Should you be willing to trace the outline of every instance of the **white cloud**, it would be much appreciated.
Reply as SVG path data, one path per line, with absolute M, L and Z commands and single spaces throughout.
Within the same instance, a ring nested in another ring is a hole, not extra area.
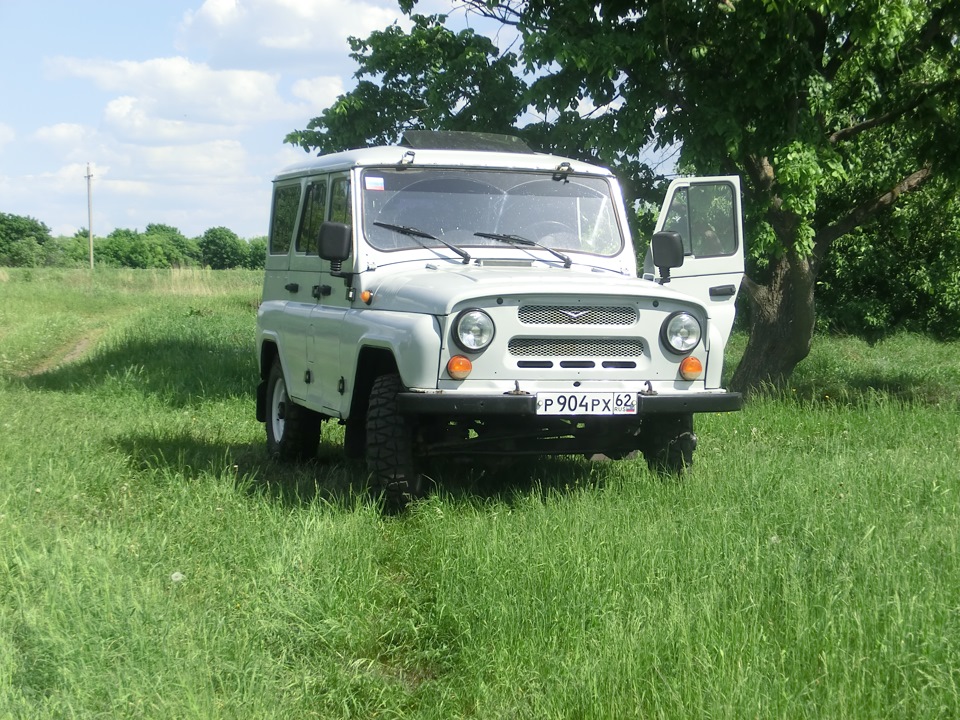
M 222 140 L 187 146 L 154 147 L 144 148 L 140 154 L 143 174 L 165 176 L 167 180 L 176 181 L 183 178 L 202 176 L 213 183 L 226 184 L 231 182 L 239 176 L 246 174 L 246 151 L 241 143 L 231 140 Z
M 0 123 L 0 150 L 2 150 L 3 146 L 15 140 L 16 134 L 13 128 L 7 125 Z
M 60 167 L 56 171 L 40 173 L 22 178 L 27 182 L 41 182 L 48 192 L 63 192 L 81 188 L 87 173 L 85 163 L 71 163 Z
M 274 36 L 267 36 L 263 37 L 259 40 L 259 44 L 265 48 L 281 50 L 296 50 L 308 48 L 313 39 L 313 33 L 307 31 L 296 34 L 289 34 Z
M 214 25 L 221 26 L 237 21 L 241 16 L 241 10 L 238 0 L 207 0 L 195 14 L 192 10 L 187 12 L 187 16 L 195 16 L 203 21 L 204 19 Z
M 88 140 L 92 133 L 90 129 L 76 123 L 58 123 L 53 125 L 41 127 L 34 132 L 33 138 L 39 142 L 70 146 L 80 145 Z
M 157 117 L 153 114 L 158 106 L 151 98 L 142 99 L 130 96 L 122 96 L 109 102 L 104 109 L 104 124 L 118 139 L 146 144 L 161 144 L 174 142 L 183 144 L 233 135 L 237 134 L 237 127 L 224 124 L 191 122 Z
M 349 36 L 367 37 L 373 30 L 382 29 L 395 22 L 405 26 L 409 24 L 399 11 L 394 0 L 361 0 L 347 3 L 342 0 L 207 0 L 198 10 L 186 12 L 181 23 L 178 45 L 181 49 L 200 47 L 208 49 L 213 59 L 234 66 L 262 66 L 266 56 L 278 67 L 299 63 L 306 58 L 326 58 L 344 62 L 348 49 L 346 41 Z
M 60 57 L 49 61 L 50 67 L 61 74 L 89 79 L 102 89 L 123 94 L 112 108 L 112 119 L 130 117 L 132 121 L 138 122 L 139 113 L 184 123 L 207 123 L 240 124 L 267 119 L 299 117 L 303 109 L 284 101 L 277 90 L 280 75 L 252 70 L 215 70 L 203 63 L 197 63 L 183 57 L 159 58 L 140 62 L 93 60 Z
M 313 157 L 316 153 L 307 153 L 301 148 L 290 145 L 283 145 L 269 160 L 270 171 L 275 174 L 281 169 L 286 167 L 304 162 Z
M 96 191 L 97 196 L 102 192 L 129 197 L 131 196 L 145 198 L 157 194 L 157 188 L 154 184 L 142 181 L 132 180 L 112 180 L 107 177 Z
M 331 105 L 338 96 L 344 93 L 344 87 L 342 79 L 336 76 L 322 76 L 308 79 L 302 79 L 295 82 L 291 89 L 292 94 L 296 97 L 307 102 L 310 107 L 319 111 Z

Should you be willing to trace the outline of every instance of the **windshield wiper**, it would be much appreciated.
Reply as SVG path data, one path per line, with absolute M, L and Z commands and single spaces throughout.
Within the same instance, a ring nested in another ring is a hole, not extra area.
M 477 232 L 473 234 L 478 237 L 495 240 L 506 243 L 527 246 L 533 246 L 548 251 L 556 257 L 563 261 L 565 269 L 571 267 L 572 261 L 570 257 L 563 253 L 540 243 L 528 239 L 518 235 L 495 233 Z
M 374 225 L 390 230 L 418 239 L 420 238 L 437 241 L 463 258 L 463 264 L 468 264 L 472 257 L 464 250 L 449 242 L 435 236 L 413 227 L 374 221 Z M 428 244 L 417 241 L 421 246 L 429 249 Z

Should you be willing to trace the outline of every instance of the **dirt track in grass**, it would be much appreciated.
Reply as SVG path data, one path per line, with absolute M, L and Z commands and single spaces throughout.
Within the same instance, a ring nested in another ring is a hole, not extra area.
M 30 377 L 40 375 L 56 368 L 79 360 L 88 354 L 98 341 L 106 329 L 95 329 L 78 339 L 62 346 L 39 364 L 15 374 L 21 377 Z

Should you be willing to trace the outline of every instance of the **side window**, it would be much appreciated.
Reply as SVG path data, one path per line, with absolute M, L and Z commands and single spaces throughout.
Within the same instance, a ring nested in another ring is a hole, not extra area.
M 341 177 L 334 180 L 331 187 L 331 198 L 330 221 L 348 224 L 352 224 L 352 211 L 351 206 L 350 183 L 348 177 Z
M 693 185 L 690 189 L 690 236 L 694 254 L 698 256 L 710 256 L 731 255 L 737 250 L 737 244 L 733 187 L 726 183 L 711 183 L 713 184 Z
M 688 188 L 680 188 L 675 193 L 672 198 L 662 230 L 678 232 L 682 237 L 685 255 L 690 253 L 689 208 L 688 193 Z
M 663 229 L 679 232 L 682 237 L 685 253 L 700 257 L 731 255 L 737 248 L 733 187 L 726 183 L 693 184 L 678 190 L 672 199 Z
M 319 231 L 325 215 L 326 205 L 326 181 L 317 181 L 310 183 L 307 187 L 300 226 L 295 248 L 298 253 L 316 254 Z
M 272 213 L 269 250 L 270 254 L 279 255 L 286 254 L 290 247 L 300 199 L 300 185 L 279 186 L 275 189 Z

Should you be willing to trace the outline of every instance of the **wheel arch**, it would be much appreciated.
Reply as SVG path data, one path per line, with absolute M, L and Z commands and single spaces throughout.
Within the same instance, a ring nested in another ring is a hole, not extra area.
M 267 383 L 272 365 L 280 356 L 278 347 L 274 339 L 264 339 L 261 344 L 260 348 L 259 367 L 259 381 L 256 393 L 256 417 L 259 422 L 266 422 L 267 418 L 266 399 Z
M 259 362 L 259 372 L 261 380 L 265 380 L 269 375 L 271 367 L 275 358 L 279 357 L 279 349 L 276 340 L 272 338 L 266 338 L 261 342 Z
M 353 387 L 348 415 L 349 419 L 362 421 L 366 416 L 370 392 L 376 378 L 383 374 L 398 373 L 398 365 L 392 350 L 383 347 L 365 346 L 360 349 L 357 357 L 356 370 L 352 386 Z

